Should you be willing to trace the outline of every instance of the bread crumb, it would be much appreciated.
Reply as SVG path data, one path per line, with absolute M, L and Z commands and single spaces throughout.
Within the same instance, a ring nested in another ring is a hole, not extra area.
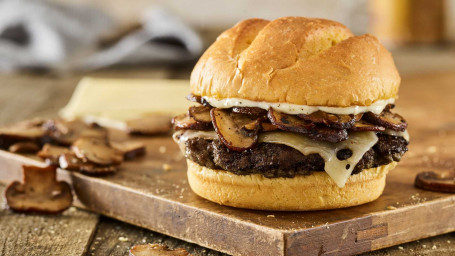
M 172 166 L 168 164 L 164 163 L 166 164 L 162 164 L 164 165 L 162 166 L 164 171 L 170 171 L 172 168 Z
M 422 248 L 426 248 L 426 245 L 422 245 Z
M 268 218 L 275 218 L 275 215 L 267 215 Z
M 429 153 L 433 153 L 437 152 L 437 147 L 435 146 L 431 146 L 427 148 L 427 152 Z
M 399 250 L 403 250 L 405 249 L 401 246 L 399 246 L 398 248 Z
M 398 209 L 394 206 L 387 206 L 386 209 L 389 210 L 393 210 Z
M 438 248 L 436 247 L 438 246 L 434 245 L 432 246 L 432 250 L 434 250 Z
M 121 242 L 127 242 L 128 240 L 128 238 L 126 237 L 120 237 L 117 239 Z
M 452 242 L 450 240 L 446 240 L 448 241 L 446 242 L 450 244 Z
M 164 154 L 166 152 L 167 148 L 164 146 L 160 146 L 159 149 L 159 153 Z

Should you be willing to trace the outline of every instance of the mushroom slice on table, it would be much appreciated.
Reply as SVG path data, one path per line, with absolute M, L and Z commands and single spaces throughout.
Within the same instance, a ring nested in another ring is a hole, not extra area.
M 15 211 L 24 212 L 59 213 L 70 207 L 73 201 L 73 197 L 70 186 L 65 182 L 56 180 L 56 167 L 52 166 L 41 168 L 42 167 L 24 165 L 23 168 L 23 179 L 22 183 L 16 181 L 10 184 L 6 190 L 5 195 L 8 206 Z

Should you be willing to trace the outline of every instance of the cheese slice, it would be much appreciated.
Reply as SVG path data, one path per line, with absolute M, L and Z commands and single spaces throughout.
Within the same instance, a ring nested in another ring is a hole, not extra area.
M 269 143 L 284 144 L 297 150 L 306 155 L 317 153 L 325 160 L 325 165 L 324 169 L 339 187 L 343 187 L 351 175 L 354 168 L 366 152 L 377 143 L 378 138 L 374 132 L 351 132 L 347 140 L 337 143 L 330 143 L 312 140 L 303 135 L 289 132 L 277 131 L 279 132 L 267 132 L 259 134 L 259 142 Z M 195 137 L 199 137 L 212 140 L 218 138 L 216 132 L 212 131 L 197 131 L 187 130 L 174 133 L 174 140 L 178 143 L 181 150 L 186 156 L 185 147 L 185 142 L 190 139 Z M 335 156 L 339 150 L 348 148 L 353 152 L 352 156 L 345 160 L 340 160 Z
M 61 117 L 68 120 L 79 119 L 92 122 L 97 122 L 103 125 L 115 128 L 121 128 L 125 126 L 125 121 L 143 117 L 152 114 L 167 114 L 171 116 L 179 114 L 188 110 L 188 108 L 195 104 L 183 99 L 190 93 L 189 83 L 187 80 L 131 79 L 106 79 L 85 77 L 81 80 L 77 86 L 69 102 L 59 113 Z

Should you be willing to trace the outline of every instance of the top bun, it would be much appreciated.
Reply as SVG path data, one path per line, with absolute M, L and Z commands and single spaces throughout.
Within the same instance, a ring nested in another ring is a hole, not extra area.
M 270 21 L 259 19 L 247 19 L 221 34 L 202 56 L 196 65 L 191 75 L 191 92 L 195 95 L 213 97 L 217 99 L 236 98 L 274 103 L 281 102 L 301 105 L 338 107 L 359 106 L 368 106 L 378 100 L 396 98 L 400 82 L 400 78 L 391 55 L 375 37 L 370 35 L 354 36 L 348 28 L 337 22 L 321 19 L 298 17 L 285 17 Z

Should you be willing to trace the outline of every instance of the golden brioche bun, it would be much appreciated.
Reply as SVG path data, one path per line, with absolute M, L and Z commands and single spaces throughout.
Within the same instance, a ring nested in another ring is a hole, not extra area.
M 255 101 L 278 102 L 302 105 L 344 107 L 357 105 L 368 106 L 378 100 L 396 98 L 400 82 L 400 78 L 391 55 L 375 37 L 370 35 L 354 36 L 348 28 L 337 22 L 321 19 L 298 17 L 285 17 L 270 21 L 259 19 L 251 19 L 243 21 L 221 34 L 202 56 L 196 65 L 191 75 L 191 91 L 194 95 L 214 97 L 218 99 L 231 98 L 240 98 Z
M 238 175 L 222 170 L 216 170 L 201 166 L 187 159 L 188 169 L 188 178 L 190 186 L 195 193 L 204 198 L 219 204 L 242 208 L 265 210 L 292 211 L 304 211 L 341 208 L 359 205 L 373 201 L 381 195 L 385 186 L 386 173 L 396 166 L 397 162 L 375 168 L 367 169 L 357 174 L 351 176 L 343 188 L 339 188 L 325 172 L 315 172 L 307 176 L 297 176 L 293 178 L 266 178 L 259 174 L 247 175 Z

